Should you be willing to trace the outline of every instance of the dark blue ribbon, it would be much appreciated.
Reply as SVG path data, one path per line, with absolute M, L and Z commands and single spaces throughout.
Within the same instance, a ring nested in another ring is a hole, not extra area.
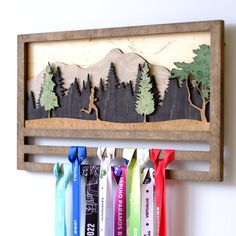
M 73 195 L 73 236 L 79 236 L 80 234 L 80 191 L 81 193 L 80 186 L 80 166 L 83 161 L 86 157 L 86 147 L 82 146 L 71 146 L 69 150 L 68 158 L 69 160 L 72 164 L 72 177 L 73 189 L 72 187 Z

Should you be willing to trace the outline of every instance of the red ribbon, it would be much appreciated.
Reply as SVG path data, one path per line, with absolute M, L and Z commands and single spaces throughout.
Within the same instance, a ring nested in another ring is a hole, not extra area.
M 159 154 L 160 156 L 161 150 L 159 149 L 152 149 L 150 152 L 150 158 L 152 161 L 154 165 L 155 173 L 154 171 L 155 185 L 156 200 L 157 218 L 157 236 L 166 236 L 166 186 L 165 173 L 165 169 L 169 163 L 173 161 L 174 159 L 174 150 L 164 150 L 164 159 L 162 160 L 159 159 Z

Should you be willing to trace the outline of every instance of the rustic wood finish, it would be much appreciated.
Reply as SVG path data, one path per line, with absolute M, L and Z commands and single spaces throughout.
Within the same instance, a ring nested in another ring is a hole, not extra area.
M 201 161 L 208 161 L 210 165 L 209 171 L 204 171 L 167 170 L 167 177 L 173 179 L 184 180 L 207 181 L 223 181 L 223 83 L 224 21 L 208 21 L 202 22 L 156 25 L 118 28 L 74 31 L 24 35 L 18 35 L 18 73 L 17 116 L 17 168 L 32 171 L 50 172 L 53 168 L 53 164 L 45 163 L 35 163 L 27 160 L 27 154 L 43 154 L 48 155 L 52 154 L 63 155 L 67 155 L 68 147 L 44 146 L 29 145 L 28 140 L 29 137 L 45 137 L 68 138 L 83 138 L 137 140 L 147 140 L 192 141 L 201 141 L 208 142 L 210 147 L 209 152 L 180 151 L 176 151 L 176 160 L 181 160 L 186 161 L 190 160 Z M 210 125 L 210 131 L 162 131 L 128 130 L 93 130 L 67 129 L 44 129 L 26 128 L 25 123 L 26 85 L 28 69 L 28 45 L 33 42 L 47 42 L 84 39 L 94 39 L 110 37 L 118 37 L 127 36 L 164 34 L 198 32 L 204 31 L 210 32 L 211 38 L 211 82 Z M 96 156 L 96 148 L 88 148 L 87 152 L 89 156 Z M 122 156 L 122 150 L 118 149 L 118 156 Z

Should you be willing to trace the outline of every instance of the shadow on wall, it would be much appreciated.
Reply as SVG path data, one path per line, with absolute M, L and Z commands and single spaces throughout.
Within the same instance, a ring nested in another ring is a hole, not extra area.
M 225 32 L 225 46 L 224 50 L 225 54 L 224 73 L 224 145 L 224 182 L 222 183 L 214 182 L 216 183 L 208 182 L 203 183 L 197 182 L 187 182 L 183 181 L 167 180 L 167 236 L 188 236 L 189 234 L 188 230 L 195 227 L 194 221 L 196 221 L 195 217 L 197 208 L 196 203 L 196 199 L 199 195 L 199 191 L 193 192 L 197 188 L 193 187 L 189 188 L 189 184 L 191 185 L 201 186 L 204 188 L 210 188 L 218 185 L 223 192 L 224 188 L 231 187 L 236 185 L 236 119 L 236 108 L 235 104 L 236 98 L 236 94 L 235 90 L 236 86 L 236 69 L 235 65 L 236 57 L 236 25 L 231 25 L 226 27 Z M 187 221 L 190 226 L 189 227 L 185 226 Z M 198 196 L 194 197 L 196 193 Z
M 186 218 L 187 214 L 186 210 L 186 199 L 190 199 L 190 196 L 186 196 L 187 192 L 188 191 L 185 191 L 186 186 L 184 182 L 180 181 L 171 180 L 167 180 L 167 187 L 166 191 L 167 197 L 167 203 L 166 210 L 167 218 L 166 216 L 167 222 L 167 235 L 170 236 L 174 235 L 177 236 L 182 236 L 187 235 L 185 231 L 186 231 Z
M 236 164 L 236 147 L 235 143 L 236 137 L 236 105 L 235 107 L 236 95 L 235 91 L 236 85 L 236 78 L 235 80 L 236 72 L 235 62 L 236 60 L 236 25 L 228 25 L 225 30 L 225 49 L 224 47 L 225 52 L 224 73 L 224 185 L 236 185 L 236 170 L 235 172 Z

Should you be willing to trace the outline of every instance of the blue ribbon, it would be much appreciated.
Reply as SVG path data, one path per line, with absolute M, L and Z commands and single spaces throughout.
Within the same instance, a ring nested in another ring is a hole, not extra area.
M 73 195 L 73 236 L 79 236 L 80 234 L 80 186 L 80 166 L 83 161 L 86 157 L 86 147 L 71 146 L 69 150 L 68 158 L 71 163 L 72 163 L 72 181 L 73 185 L 72 189 Z
M 70 234 L 70 214 L 67 209 L 69 207 L 65 205 L 67 204 L 68 200 L 66 196 L 66 190 L 68 186 L 71 179 L 71 166 L 67 164 L 62 165 L 64 171 L 62 172 L 60 171 L 60 167 L 61 167 L 59 163 L 55 163 L 54 168 L 54 174 L 56 178 L 56 182 L 55 201 L 55 236 L 69 236 Z

